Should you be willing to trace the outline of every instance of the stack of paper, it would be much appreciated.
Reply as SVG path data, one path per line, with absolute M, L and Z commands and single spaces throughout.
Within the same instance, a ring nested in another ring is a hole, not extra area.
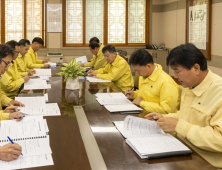
M 48 131 L 46 119 L 45 121 L 42 116 L 33 116 L 31 117 L 25 117 L 22 121 L 18 122 L 15 120 L 2 120 L 1 122 L 0 135 L 0 146 L 2 146 L 11 142 L 7 139 L 7 135 L 8 136 L 15 142 L 19 144 L 22 148 L 22 155 L 19 156 L 16 160 L 8 162 L 0 160 L 0 169 L 18 169 L 34 167 L 52 165 L 54 164 L 52 158 L 51 153 L 52 153 L 49 142 L 49 137 L 47 134 Z
M 55 68 L 56 67 L 56 63 L 50 62 L 46 63 L 49 64 L 51 68 Z
M 29 90 L 44 89 L 51 89 L 51 85 L 49 84 L 47 84 L 46 80 L 36 79 L 31 79 L 26 83 L 24 83 L 24 90 Z
M 98 98 L 95 99 L 102 105 L 104 105 L 105 108 L 111 112 L 132 112 L 137 113 L 142 109 L 133 104 L 130 100 L 128 100 L 126 96 L 122 93 L 98 93 L 94 95 Z M 136 111 L 138 112 L 135 112 Z
M 57 103 L 47 103 L 46 105 L 45 96 L 39 96 L 37 97 L 15 97 L 15 100 L 19 101 L 25 105 L 25 107 L 19 107 L 20 111 L 18 111 L 24 114 L 27 115 L 35 116 L 35 115 L 52 116 L 57 116 L 61 115 L 60 110 Z
M 184 155 L 188 155 L 192 153 L 192 151 L 182 143 L 174 137 L 169 134 L 165 134 L 155 121 L 152 121 L 136 117 L 131 116 L 127 116 L 124 121 L 115 121 L 113 122 L 122 135 L 126 138 L 126 142 L 142 159 L 147 158 L 149 159 L 154 158 L 171 156 Z
M 86 79 L 87 80 L 90 82 L 112 82 L 110 80 L 106 80 L 94 77 L 90 76 L 87 76 Z

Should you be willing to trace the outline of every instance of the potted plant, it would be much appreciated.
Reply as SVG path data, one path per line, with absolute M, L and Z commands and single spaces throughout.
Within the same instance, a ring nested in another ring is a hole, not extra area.
M 81 67 L 81 63 L 79 62 L 76 63 L 76 61 L 74 57 L 69 63 L 62 63 L 62 65 L 65 66 L 60 68 L 61 72 L 57 73 L 59 75 L 64 76 L 64 82 L 66 82 L 66 89 L 75 90 L 75 89 L 79 89 L 79 80 L 78 76 L 84 76 L 84 72 L 87 70 L 85 68 Z

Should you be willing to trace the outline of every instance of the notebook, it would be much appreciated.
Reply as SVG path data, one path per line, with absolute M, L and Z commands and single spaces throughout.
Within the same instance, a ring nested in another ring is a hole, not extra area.
M 127 116 L 124 120 L 125 121 L 116 121 L 112 122 L 114 123 L 116 127 L 125 138 L 127 144 L 143 159 L 147 158 L 148 159 L 149 159 L 172 156 L 185 155 L 189 155 L 193 152 L 190 149 L 177 139 L 171 135 L 170 134 L 166 134 L 158 125 L 155 121 L 152 121 L 141 118 L 131 116 Z
M 2 146 L 9 143 L 10 142 L 7 137 L 8 136 L 10 137 L 12 141 L 19 144 L 22 148 L 22 154 L 24 155 L 21 155 L 15 160 L 9 162 L 3 161 L 0 160 L 0 169 L 17 169 L 35 167 L 40 166 L 53 165 L 53 162 L 51 154 L 52 153 L 49 142 L 49 137 L 46 132 L 49 132 L 46 120 L 41 116 L 31 116 L 33 117 L 28 117 L 22 118 L 24 119 L 19 122 L 15 120 L 3 120 L 1 121 L 0 132 L 0 146 Z

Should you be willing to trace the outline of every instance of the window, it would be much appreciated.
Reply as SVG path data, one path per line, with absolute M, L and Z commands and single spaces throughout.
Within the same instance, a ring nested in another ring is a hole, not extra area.
M 95 36 L 99 38 L 101 43 L 108 44 L 112 44 L 116 46 L 121 45 L 132 45 L 132 46 L 148 44 L 148 5 L 149 5 L 147 0 L 64 0 L 63 3 L 63 20 L 66 23 L 63 28 L 63 46 L 87 46 L 88 42 L 90 38 Z
M 44 29 L 45 31 L 44 16 L 44 0 L 1 0 L 1 13 L 2 19 L 0 29 L 1 27 L 1 41 L 2 43 L 6 42 L 10 40 L 14 40 L 18 41 L 23 38 L 29 39 L 31 42 L 34 37 L 41 37 L 44 41 L 45 39 L 45 34 Z

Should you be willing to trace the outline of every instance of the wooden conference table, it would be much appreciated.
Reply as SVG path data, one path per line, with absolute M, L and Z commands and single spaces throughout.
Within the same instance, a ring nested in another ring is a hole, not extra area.
M 54 76 L 50 78 L 51 89 L 47 90 L 50 103 L 58 103 L 61 111 L 61 116 L 50 116 L 46 117 L 49 129 L 50 145 L 52 150 L 52 154 L 54 165 L 44 167 L 30 168 L 33 170 L 37 169 L 46 170 L 88 170 L 92 169 L 101 170 L 105 169 L 114 170 L 129 170 L 160 169 L 168 170 L 205 169 L 210 170 L 216 169 L 195 152 L 190 156 L 173 157 L 149 160 L 145 159 L 140 159 L 138 155 L 125 143 L 124 139 L 114 126 L 112 121 L 123 120 L 128 115 L 122 115 L 119 113 L 110 113 L 95 100 L 95 93 L 117 92 L 121 90 L 112 83 L 89 83 L 88 81 L 82 80 L 80 90 L 66 90 L 62 78 L 58 76 Z M 147 113 L 143 112 L 140 114 L 134 114 L 132 115 L 141 117 Z M 73 106 L 81 106 L 76 108 L 76 114 L 74 111 Z M 53 75 L 58 71 L 57 69 L 52 71 Z

